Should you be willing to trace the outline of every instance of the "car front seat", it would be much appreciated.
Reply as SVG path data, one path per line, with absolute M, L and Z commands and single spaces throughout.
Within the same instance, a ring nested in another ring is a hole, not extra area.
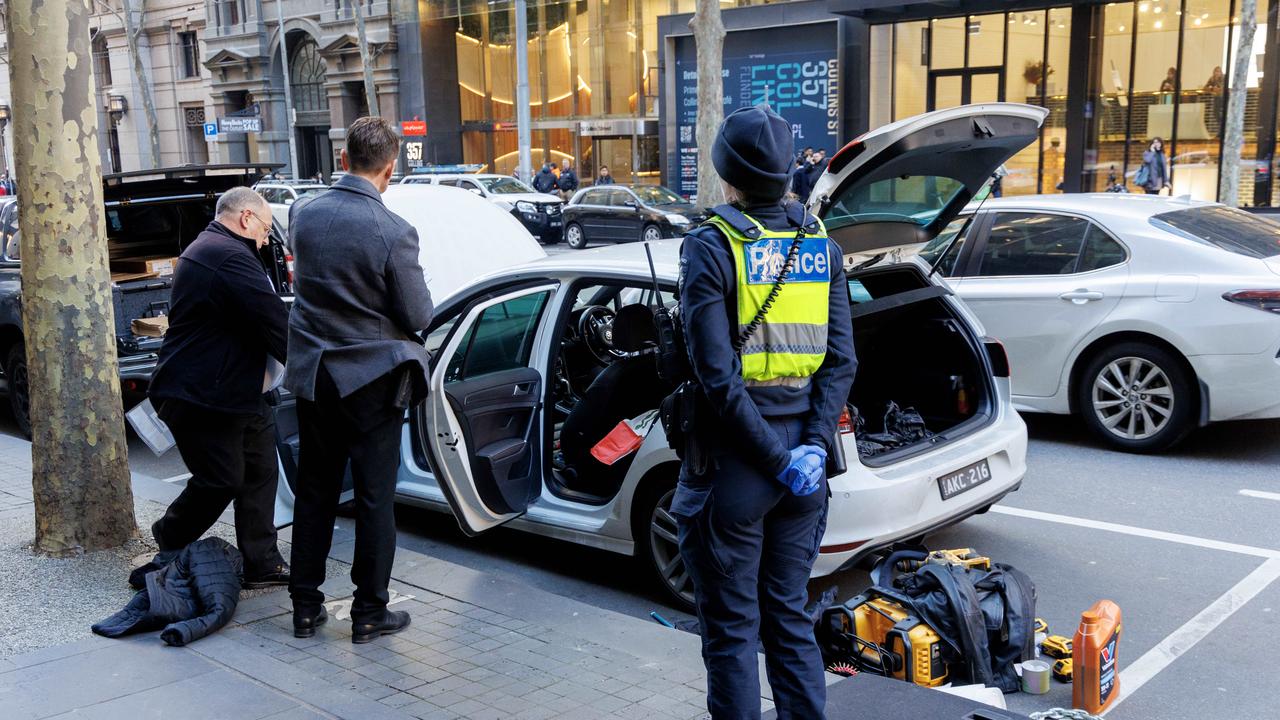
M 561 449 L 565 463 L 574 477 L 573 489 L 606 496 L 617 490 L 634 456 L 625 457 L 611 466 L 601 463 L 590 454 L 591 449 L 622 420 L 633 418 L 658 407 L 661 399 L 671 392 L 670 386 L 658 377 L 656 361 L 657 336 L 652 309 L 642 303 L 621 307 L 612 323 L 613 348 L 634 355 L 616 359 L 597 376 L 567 417 L 561 429 Z

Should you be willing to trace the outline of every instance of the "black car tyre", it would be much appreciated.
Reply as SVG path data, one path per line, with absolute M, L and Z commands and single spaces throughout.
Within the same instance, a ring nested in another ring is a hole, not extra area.
M 662 232 L 658 225 L 652 224 L 646 224 L 642 230 L 641 239 L 644 242 L 656 242 L 662 239 Z
M 30 398 L 26 357 L 24 342 L 18 341 L 10 348 L 4 364 L 5 375 L 8 382 L 9 399 L 13 417 L 18 428 L 24 437 L 30 439 L 32 435 L 30 419 Z
M 1089 429 L 1114 448 L 1129 452 L 1146 453 L 1166 450 L 1182 440 L 1194 427 L 1197 400 L 1193 376 L 1186 368 L 1181 358 L 1163 348 L 1140 342 L 1122 342 L 1106 348 L 1091 358 L 1081 374 L 1076 389 L 1076 407 Z
M 643 485 L 633 500 L 632 524 L 637 557 L 673 607 L 685 612 L 694 612 L 694 600 L 692 580 L 687 571 L 679 551 L 676 519 L 669 512 L 676 488 L 676 473 L 672 472 L 670 477 Z
M 584 249 L 587 245 L 587 240 L 582 226 L 577 223 L 569 223 L 566 227 L 564 233 L 565 241 L 570 248 L 577 249 Z

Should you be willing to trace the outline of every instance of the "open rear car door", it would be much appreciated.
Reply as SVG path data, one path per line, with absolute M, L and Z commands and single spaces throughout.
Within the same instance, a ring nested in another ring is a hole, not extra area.
M 423 417 L 425 445 L 434 474 L 464 533 L 475 534 L 497 526 L 523 514 L 540 493 L 542 484 L 541 417 L 544 381 L 539 368 L 545 313 L 556 288 L 554 283 L 516 289 L 481 301 L 466 310 L 435 358 Z

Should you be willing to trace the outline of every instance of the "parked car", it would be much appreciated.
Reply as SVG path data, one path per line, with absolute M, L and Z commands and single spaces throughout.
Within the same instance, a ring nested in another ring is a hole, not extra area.
M 232 187 L 249 186 L 279 166 L 245 164 L 231 165 L 191 166 L 103 175 L 108 259 L 178 256 L 213 219 L 217 198 Z M 167 313 L 172 280 L 171 265 L 167 273 L 135 279 L 114 273 L 112 292 L 119 371 L 126 406 L 145 396 L 163 339 L 136 335 L 131 328 L 134 318 Z M 0 261 L 0 366 L 3 370 L 3 386 L 19 431 L 30 437 L 29 400 L 21 304 L 20 250 L 16 202 L 0 207 L 0 228 L 4 239 Z M 291 294 L 291 258 L 278 225 L 260 254 L 265 271 L 282 294 Z
M 654 334 L 648 307 L 675 302 L 679 241 L 652 242 L 659 292 L 655 297 L 644 245 L 630 244 L 523 262 L 536 247 L 523 230 L 503 226 L 478 202 L 466 207 L 452 189 L 399 187 L 385 194 L 387 206 L 421 229 L 424 264 L 439 302 L 425 340 L 433 356 L 428 398 L 408 413 L 396 495 L 403 502 L 450 510 L 469 535 L 506 523 L 523 530 L 638 557 L 673 602 L 689 606 L 692 588 L 678 551 L 675 522 L 669 512 L 680 466 L 658 423 L 648 430 L 638 451 L 609 467 L 591 460 L 590 446 L 621 421 L 656 408 L 667 388 L 657 376 L 652 355 L 640 352 Z M 846 257 L 860 365 L 848 404 L 865 416 L 866 432 L 879 432 L 890 401 L 918 410 L 929 431 L 878 452 L 858 441 L 852 416 L 842 429 L 850 471 L 831 481 L 830 517 L 813 574 L 826 575 L 886 548 L 984 511 L 1019 486 L 1025 472 L 1026 427 L 1011 405 L 1005 358 L 998 343 L 985 339 L 974 317 L 917 258 L 901 254 L 900 247 L 926 243 L 958 214 L 998 165 L 1036 138 L 1045 109 L 997 103 L 933 113 L 868 134 L 832 162 L 838 168 L 820 182 L 821 210 Z M 287 477 L 281 484 L 278 521 L 286 521 L 292 506 Z M 441 256 L 456 262 L 443 285 L 435 273 Z M 459 253 L 455 237 L 464 231 L 481 246 Z M 277 417 L 277 427 L 297 426 L 287 415 Z
M 491 174 L 424 174 L 407 176 L 400 181 L 400 185 L 433 184 L 461 188 L 490 201 L 511 214 L 541 243 L 559 243 L 562 237 L 563 228 L 562 217 L 563 201 L 558 195 L 539 193 L 522 181 L 510 176 Z
M 615 184 L 579 190 L 564 208 L 565 240 L 572 249 L 583 249 L 591 242 L 607 242 L 656 241 L 663 238 L 678 237 L 705 219 L 705 213 L 667 188 L 653 185 L 629 185 Z
M 1168 449 L 1196 427 L 1216 420 L 1280 418 L 1280 225 L 1251 213 L 1209 202 L 1146 195 L 1084 194 L 992 199 L 960 216 L 922 252 L 1007 349 L 1013 369 L 1013 399 L 1020 410 L 1080 415 L 1090 429 L 1114 448 L 1142 453 Z
M 273 181 L 257 183 L 254 188 L 268 203 L 271 208 L 273 218 L 286 232 L 289 224 L 289 211 L 292 205 L 298 201 L 318 194 L 328 189 L 326 185 L 312 180 L 300 181 Z

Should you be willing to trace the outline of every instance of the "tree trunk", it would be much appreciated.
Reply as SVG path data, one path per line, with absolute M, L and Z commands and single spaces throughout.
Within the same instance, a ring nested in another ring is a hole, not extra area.
M 719 178 L 712 163 L 711 149 L 724 116 L 722 67 L 724 31 L 719 0 L 697 0 L 696 12 L 689 23 L 695 38 L 697 66 L 697 119 L 696 132 L 698 151 L 697 203 L 702 207 L 711 207 L 723 202 L 723 194 Z
M 1256 27 L 1256 0 L 1243 0 L 1238 9 L 1240 24 L 1235 60 L 1230 77 L 1219 184 L 1219 201 L 1229 206 L 1239 206 L 1239 165 L 1244 145 L 1243 128 L 1247 96 L 1247 82 L 1249 66 L 1253 60 L 1252 51 Z
M 146 72 L 138 45 L 138 35 L 141 31 L 141 21 L 145 11 L 145 0 L 121 0 L 124 28 L 135 81 L 138 85 L 142 98 L 145 117 L 148 127 L 151 161 L 151 168 L 161 167 L 161 156 L 158 124 L 153 95 L 153 89 Z M 134 2 L 139 3 L 138 25 L 136 28 L 132 7 Z
M 108 265 L 94 85 L 90 67 L 90 0 L 9 0 L 8 36 L 15 137 L 24 138 L 15 148 L 21 237 L 23 316 L 31 406 L 33 483 L 37 551 L 58 556 L 118 546 L 136 535 L 118 372 Z
M 363 69 L 363 80 L 370 116 L 380 116 L 379 105 L 373 78 L 373 70 L 366 33 L 363 5 L 364 0 L 351 0 L 354 6 L 355 20 L 359 50 Z

